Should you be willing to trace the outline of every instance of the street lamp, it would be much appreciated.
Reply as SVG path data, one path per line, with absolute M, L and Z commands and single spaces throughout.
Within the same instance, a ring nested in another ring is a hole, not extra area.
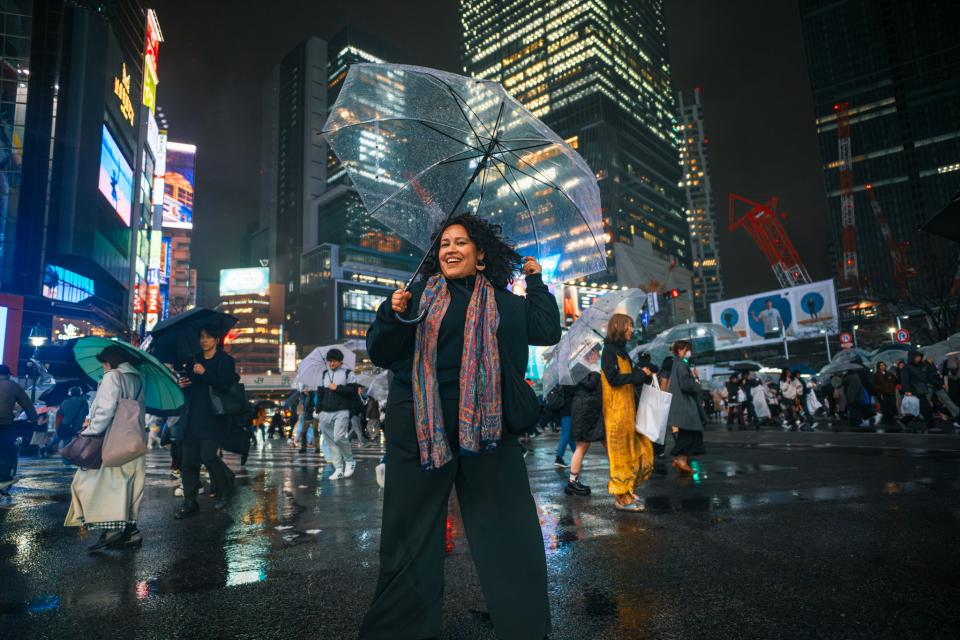
M 852 326 L 852 333 L 854 348 L 857 348 L 858 346 L 857 336 L 857 332 L 860 327 L 857 323 Z
M 31 393 L 31 402 L 36 403 L 36 388 L 38 383 L 39 375 L 38 361 L 39 355 L 39 348 L 44 345 L 47 339 L 44 329 L 38 324 L 31 329 L 28 338 L 29 343 L 34 347 L 34 352 L 31 358 L 30 364 L 33 369 L 34 377 Z
M 891 337 L 891 342 L 895 342 L 895 335 L 897 331 L 897 327 L 888 327 L 887 331 L 890 335 Z

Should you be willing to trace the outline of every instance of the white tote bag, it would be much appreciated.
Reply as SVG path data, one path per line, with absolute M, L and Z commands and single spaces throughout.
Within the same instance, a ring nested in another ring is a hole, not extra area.
M 652 384 L 643 386 L 637 411 L 635 427 L 636 432 L 642 434 L 653 442 L 663 444 L 665 440 L 670 407 L 672 399 L 672 393 L 660 390 L 659 381 L 654 374 Z

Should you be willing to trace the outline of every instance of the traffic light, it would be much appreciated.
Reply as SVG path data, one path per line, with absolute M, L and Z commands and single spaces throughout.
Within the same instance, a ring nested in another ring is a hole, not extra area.
M 680 297 L 680 295 L 687 291 L 683 289 L 678 289 L 674 288 L 667 292 L 667 297 L 672 299 Z

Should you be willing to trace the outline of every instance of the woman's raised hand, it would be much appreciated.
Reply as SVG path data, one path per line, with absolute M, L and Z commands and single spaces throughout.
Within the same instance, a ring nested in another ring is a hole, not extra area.
M 392 295 L 391 302 L 392 310 L 397 313 L 404 313 L 412 296 L 410 291 L 403 289 L 397 289 Z
M 524 262 L 522 269 L 524 275 L 530 275 L 542 273 L 542 268 L 535 257 L 527 256 L 523 258 Z

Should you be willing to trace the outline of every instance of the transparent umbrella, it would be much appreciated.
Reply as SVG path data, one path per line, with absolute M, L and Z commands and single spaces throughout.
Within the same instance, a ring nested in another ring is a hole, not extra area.
M 738 334 L 718 324 L 693 322 L 676 325 L 656 336 L 669 344 L 679 340 L 685 340 L 692 341 L 700 339 L 712 339 L 716 341 L 726 341 L 733 342 L 742 338 Z
M 932 357 L 937 365 L 941 364 L 952 353 L 960 350 L 960 333 L 957 333 L 942 341 L 938 342 L 926 347 L 922 350 L 924 357 Z
M 408 241 L 427 252 L 433 246 L 435 230 L 450 216 L 470 212 L 502 226 L 504 236 L 514 242 L 520 254 L 538 258 L 546 281 L 565 281 L 606 268 L 599 188 L 593 171 L 572 147 L 524 108 L 497 82 L 474 79 L 423 67 L 382 64 L 352 64 L 322 132 L 351 179 L 368 213 Z
M 294 386 L 298 388 L 305 386 L 315 390 L 321 384 L 323 373 L 328 370 L 327 353 L 332 349 L 338 349 L 344 356 L 342 367 L 353 370 L 356 365 L 356 356 L 354 352 L 342 344 L 336 344 L 316 348 L 300 363 L 295 380 Z

